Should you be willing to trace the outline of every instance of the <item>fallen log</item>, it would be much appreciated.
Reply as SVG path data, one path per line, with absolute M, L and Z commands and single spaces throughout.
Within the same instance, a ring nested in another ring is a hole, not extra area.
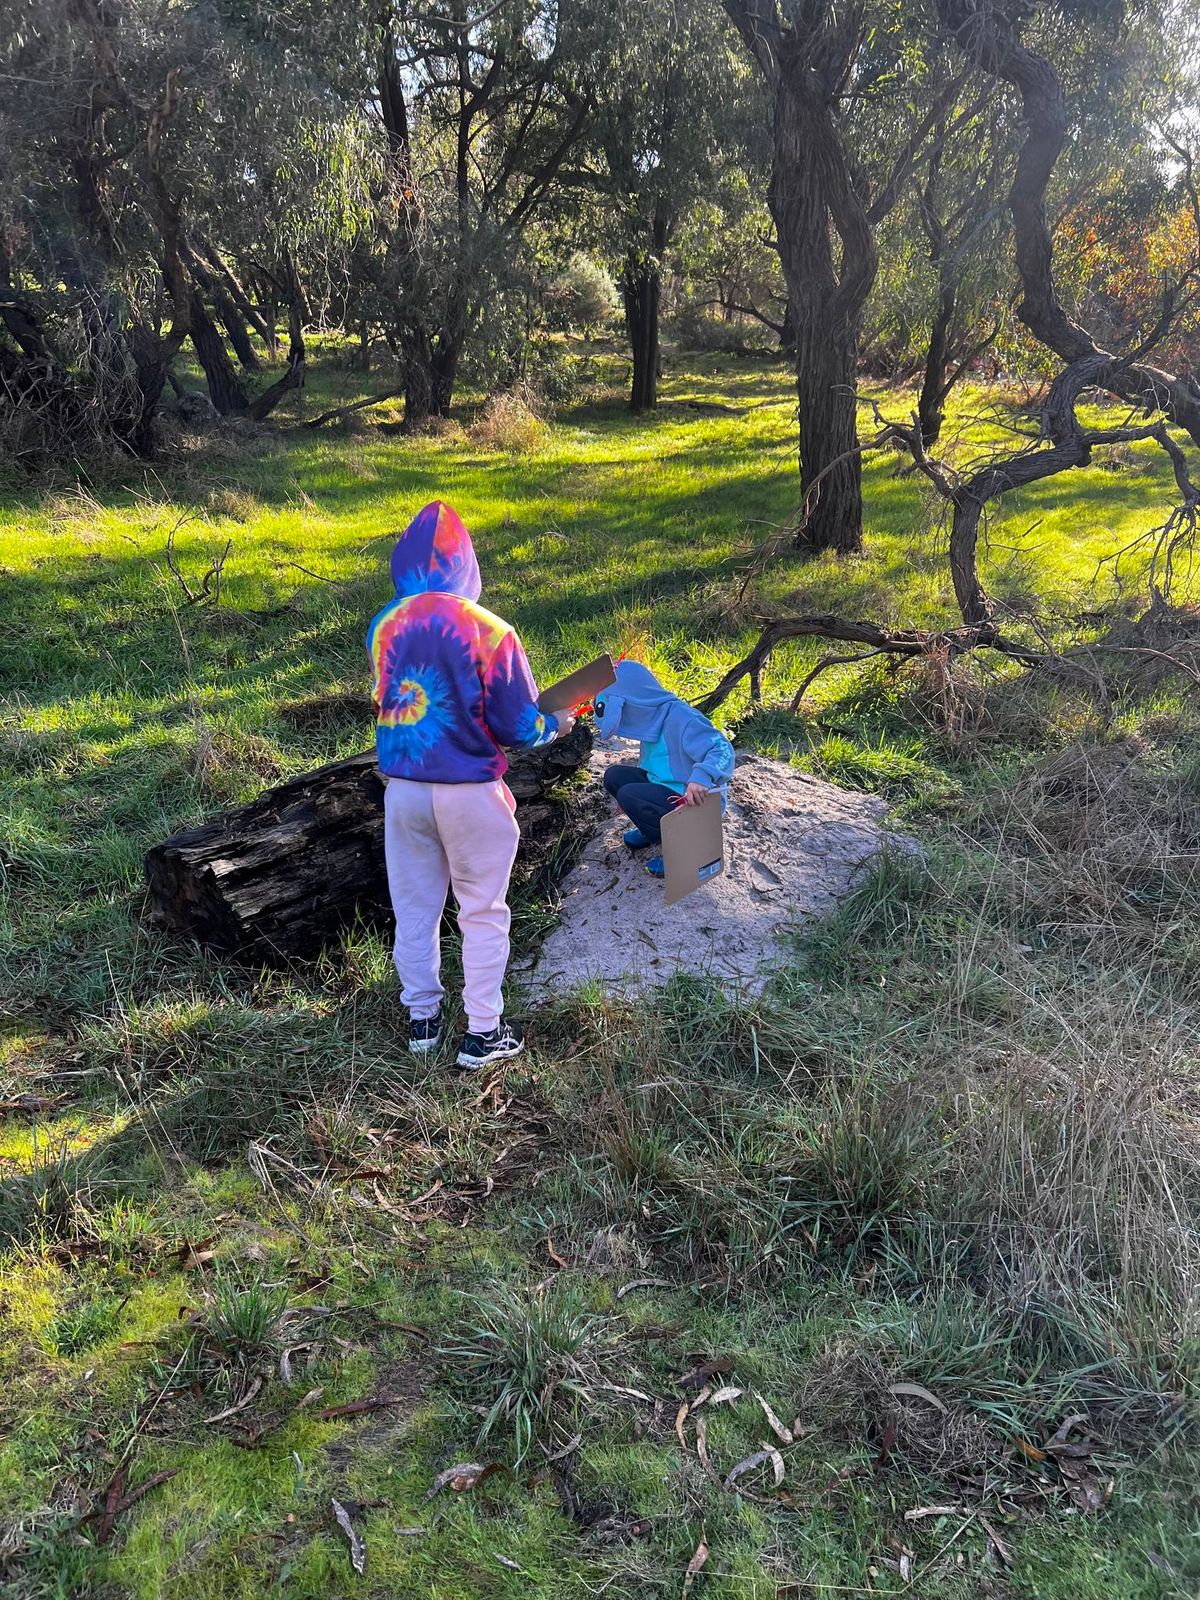
M 252 803 L 175 834 L 151 849 L 145 859 L 151 923 L 163 932 L 189 938 L 220 954 L 274 964 L 313 956 L 358 917 L 375 921 L 389 916 L 382 827 L 384 782 L 370 752 L 317 769 L 264 792 Z M 591 730 L 581 722 L 567 738 L 513 758 L 507 780 L 516 800 L 521 839 L 514 881 L 524 883 L 554 862 L 570 832 L 575 809 L 554 791 L 584 765 L 592 748 Z

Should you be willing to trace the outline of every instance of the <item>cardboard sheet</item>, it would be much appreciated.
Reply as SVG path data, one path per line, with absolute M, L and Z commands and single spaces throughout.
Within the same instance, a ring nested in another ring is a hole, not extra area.
M 714 878 L 724 872 L 724 855 L 721 798 L 713 793 L 700 805 L 679 805 L 662 820 L 661 828 L 665 874 L 665 904 L 671 905 L 684 898 L 700 886 L 700 871 L 715 863 L 719 866 Z
M 615 669 L 611 656 L 605 653 L 540 692 L 538 700 L 539 709 L 544 713 L 575 709 L 579 706 L 592 700 L 615 682 Z

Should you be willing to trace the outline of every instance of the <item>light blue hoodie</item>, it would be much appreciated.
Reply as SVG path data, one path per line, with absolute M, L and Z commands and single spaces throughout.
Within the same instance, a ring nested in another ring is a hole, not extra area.
M 673 786 L 681 788 L 693 781 L 721 794 L 724 801 L 736 759 L 730 741 L 699 712 L 663 687 L 645 665 L 623 660 L 616 665 L 616 682 L 595 700 L 596 729 L 600 739 L 618 738 L 641 741 L 641 764 L 654 781 L 662 781 L 661 763 L 664 759 Z

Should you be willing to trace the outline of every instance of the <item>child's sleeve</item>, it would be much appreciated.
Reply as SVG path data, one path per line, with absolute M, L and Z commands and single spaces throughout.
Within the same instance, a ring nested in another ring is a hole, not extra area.
M 537 704 L 537 689 L 524 651 L 516 632 L 510 629 L 497 644 L 482 674 L 484 693 L 484 718 L 489 731 L 498 744 L 505 748 L 528 749 L 550 742 L 558 732 L 558 721 L 553 715 L 540 713 Z
M 735 763 L 733 747 L 728 739 L 710 723 L 696 723 L 688 728 L 684 741 L 684 752 L 693 765 L 687 781 L 701 784 L 711 790 L 722 789 L 733 775 Z

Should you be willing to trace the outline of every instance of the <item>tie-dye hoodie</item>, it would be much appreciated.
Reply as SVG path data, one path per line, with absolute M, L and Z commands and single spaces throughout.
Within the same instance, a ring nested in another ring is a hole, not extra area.
M 508 764 L 502 748 L 527 748 L 550 741 L 558 730 L 555 717 L 538 712 L 537 692 L 522 645 L 512 627 L 478 604 L 482 579 L 469 535 L 458 514 L 445 502 L 432 502 L 418 513 L 392 550 L 391 565 L 396 597 L 371 620 L 366 641 L 373 669 L 373 695 L 377 706 L 376 749 L 380 770 L 392 777 L 432 783 L 484 783 L 502 777 Z

